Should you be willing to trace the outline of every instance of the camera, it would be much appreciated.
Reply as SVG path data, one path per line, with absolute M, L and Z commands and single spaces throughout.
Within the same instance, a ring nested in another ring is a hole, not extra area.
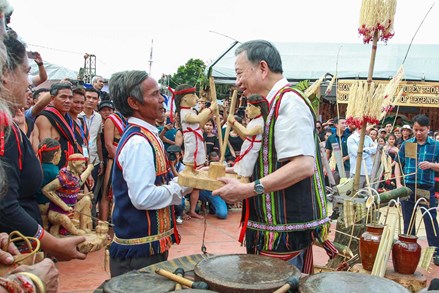
M 171 161 L 175 161 L 177 160 L 177 156 L 176 154 L 181 152 L 181 148 L 179 146 L 175 145 L 170 145 L 167 149 L 167 155 L 169 160 Z
M 243 120 L 245 117 L 245 111 L 246 107 L 239 107 L 238 112 L 237 110 L 237 115 L 241 117 Z
M 37 55 L 37 52 L 29 51 L 27 51 L 27 55 L 29 59 L 35 59 Z

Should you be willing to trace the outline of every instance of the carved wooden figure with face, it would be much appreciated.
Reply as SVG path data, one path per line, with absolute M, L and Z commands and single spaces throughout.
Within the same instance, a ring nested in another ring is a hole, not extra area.
M 92 193 L 85 194 L 79 192 L 83 183 L 91 173 L 93 169 L 93 164 L 86 165 L 87 159 L 81 154 L 71 154 L 68 159 L 68 166 L 60 170 L 58 176 L 52 181 L 42 188 L 44 195 L 51 200 L 48 215 L 48 219 L 52 226 L 50 229 L 51 234 L 55 235 L 59 234 L 60 227 L 62 227 L 71 234 L 76 235 L 83 235 L 91 230 L 91 203 Z M 78 225 L 76 225 L 72 219 L 76 213 Z
M 193 109 L 196 106 L 199 99 L 196 93 L 196 88 L 183 84 L 178 86 L 173 94 L 175 99 L 175 103 L 177 111 L 180 115 L 180 120 L 183 132 L 185 150 L 183 162 L 186 166 L 184 172 L 198 173 L 196 172 L 197 166 L 201 166 L 205 163 L 206 159 L 202 128 L 207 121 L 212 118 L 214 111 L 217 107 L 217 102 L 212 103 L 210 107 L 203 109 L 198 113 Z
M 255 94 L 248 97 L 246 111 L 246 115 L 251 121 L 245 126 L 236 121 L 233 115 L 229 115 L 228 121 L 230 122 L 233 128 L 241 137 L 244 141 L 241 147 L 240 155 L 235 159 L 234 170 L 235 173 L 242 177 L 251 177 L 261 146 L 262 135 L 264 130 L 264 122 L 268 112 L 268 104 L 265 98 L 257 94 Z

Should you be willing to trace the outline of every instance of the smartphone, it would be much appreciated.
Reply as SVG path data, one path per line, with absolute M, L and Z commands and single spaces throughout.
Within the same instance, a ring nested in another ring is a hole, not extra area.
M 32 51 L 28 51 L 27 54 L 28 58 L 31 59 L 35 59 L 37 54 L 37 53 Z
M 167 117 L 166 120 L 166 124 L 170 124 L 171 122 L 171 121 L 170 117 Z

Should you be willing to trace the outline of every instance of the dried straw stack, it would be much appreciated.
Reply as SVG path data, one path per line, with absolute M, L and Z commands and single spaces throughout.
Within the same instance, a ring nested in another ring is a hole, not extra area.
M 395 0 L 363 0 L 362 3 L 360 15 L 360 25 L 358 31 L 363 37 L 363 43 L 369 43 L 373 38 L 375 31 L 378 31 L 378 36 L 380 40 L 386 42 L 393 37 L 394 33 L 393 28 L 394 16 L 396 11 L 397 1 Z
M 354 84 L 352 89 L 353 93 L 349 100 L 350 108 L 346 116 L 351 116 L 352 123 L 356 121 L 357 126 L 361 126 L 360 140 L 358 145 L 358 149 L 354 182 L 354 192 L 359 189 L 360 173 L 364 140 L 366 133 L 366 123 L 369 119 L 373 121 L 377 120 L 381 115 L 381 107 L 383 104 L 383 99 L 385 95 L 381 86 L 374 85 L 372 82 L 378 40 L 380 39 L 386 42 L 394 35 L 393 30 L 394 15 L 396 11 L 396 0 L 363 0 L 360 15 L 360 25 L 358 29 L 359 33 L 363 36 L 364 43 L 369 43 L 372 39 L 372 48 L 368 73 L 367 84 L 363 82 L 358 82 Z M 387 94 L 390 98 L 394 95 Z M 375 100 L 374 97 L 378 97 L 379 100 Z M 388 91 L 391 91 L 390 86 Z M 363 112 L 360 115 L 359 111 Z

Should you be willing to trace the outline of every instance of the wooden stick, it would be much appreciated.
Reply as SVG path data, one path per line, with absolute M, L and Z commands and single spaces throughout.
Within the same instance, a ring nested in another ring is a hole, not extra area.
M 382 277 L 384 277 L 386 271 L 387 265 L 388 260 L 391 252 L 392 251 L 394 234 L 396 223 L 396 222 L 397 221 L 393 220 L 390 227 L 389 236 L 385 244 L 384 251 L 383 259 L 380 272 L 379 271 L 379 276 Z
M 356 212 L 357 212 L 355 209 L 354 213 L 353 217 L 354 216 L 353 226 L 352 224 L 351 232 L 349 237 L 349 241 L 347 246 L 349 249 L 352 242 L 353 236 L 356 220 Z
M 224 147 L 222 137 L 222 130 L 220 118 L 219 113 L 219 108 L 217 107 L 215 115 L 216 121 L 218 138 L 220 146 L 220 152 L 221 154 Z M 212 102 L 217 102 L 217 98 L 215 84 L 214 79 L 212 76 L 209 78 L 210 90 L 210 94 Z
M 111 227 L 114 227 L 114 224 L 110 223 L 111 222 L 101 220 L 98 218 L 82 212 L 74 210 L 74 212 L 84 216 L 89 217 L 93 220 L 97 220 L 99 222 L 105 223 Z
M 423 200 L 424 201 L 428 204 L 427 200 L 426 199 L 421 197 L 416 202 L 413 209 L 409 224 L 407 232 L 408 235 L 412 235 L 411 234 L 414 224 L 415 220 L 415 217 L 417 210 L 419 202 Z M 415 234 L 416 236 L 416 232 L 415 230 Z
M 339 231 L 341 230 L 336 230 L 336 233 L 340 233 L 340 234 L 348 236 L 353 238 L 357 240 L 359 240 L 361 239 L 357 237 L 347 233 L 343 232 Z M 354 225 L 355 227 L 355 224 Z
M 207 290 L 209 288 L 208 287 L 207 283 L 203 282 L 194 282 L 190 280 L 180 276 L 174 274 L 168 271 L 163 269 L 158 268 L 154 271 L 158 274 L 167 278 L 171 280 L 179 283 L 190 288 Z
M 231 126 L 231 123 L 227 121 L 227 125 L 223 143 L 222 142 L 223 148 L 222 146 L 221 151 L 220 162 L 224 162 L 225 158 L 226 147 L 228 143 Z M 229 116 L 234 116 L 236 102 L 237 96 L 237 90 L 234 90 L 232 96 L 229 112 Z
M 184 271 L 181 267 L 177 268 L 174 272 L 175 275 L 182 277 L 184 277 Z M 179 283 L 177 283 L 175 287 L 175 291 L 182 290 L 182 285 Z
M 365 122 L 362 126 L 360 135 L 360 139 L 358 147 L 356 165 L 356 170 L 354 180 L 354 185 L 353 189 L 354 193 L 359 190 L 359 186 L 361 169 L 361 165 L 364 145 L 364 141 L 366 132 L 366 128 L 367 126 Z M 376 55 L 378 38 L 378 31 L 377 29 L 374 33 L 373 39 L 372 50 L 370 60 L 368 75 L 367 81 L 369 85 L 372 83 L 373 73 Z
M 294 276 L 290 276 L 287 280 L 285 285 L 284 285 L 272 293 L 283 293 L 288 292 L 289 289 L 292 289 L 292 291 L 296 291 L 297 288 L 299 284 L 299 280 L 298 278 Z
M 191 288 L 192 288 L 193 283 L 194 282 L 180 276 L 174 274 L 170 272 L 163 269 L 158 268 L 154 271 L 158 274 L 178 283 L 188 287 Z
M 423 207 L 421 207 L 420 206 L 421 212 L 423 208 L 425 210 L 422 214 L 420 222 L 419 220 L 418 229 L 415 231 L 419 231 L 422 221 L 426 221 L 423 219 L 425 214 L 428 214 L 431 222 L 431 224 L 433 228 L 434 236 L 437 237 L 437 232 L 434 224 L 432 215 L 430 214 L 430 210 L 434 210 L 437 208 L 435 207 L 427 209 Z
M 395 207 L 397 207 L 398 203 L 393 199 L 388 202 L 388 203 L 386 212 L 384 221 L 384 225 L 386 225 L 387 220 L 389 213 L 390 208 L 392 203 L 394 203 Z
M 376 255 L 371 275 L 378 276 L 379 273 L 382 260 L 383 250 L 384 252 L 385 243 L 387 240 L 389 231 L 388 226 L 385 226 L 382 234 Z

